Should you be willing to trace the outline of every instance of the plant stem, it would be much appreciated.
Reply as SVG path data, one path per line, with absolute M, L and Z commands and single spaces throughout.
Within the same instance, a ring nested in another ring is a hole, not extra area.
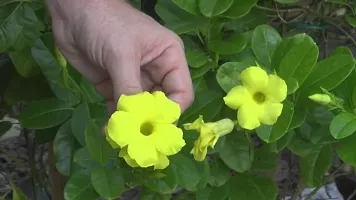
M 346 200 L 352 200 L 353 198 L 356 194 L 356 188 L 352 193 Z
M 272 12 L 297 12 L 303 11 L 303 9 L 299 8 L 279 8 L 278 11 L 275 9 L 261 6 L 257 5 L 255 5 L 256 8 L 262 10 Z

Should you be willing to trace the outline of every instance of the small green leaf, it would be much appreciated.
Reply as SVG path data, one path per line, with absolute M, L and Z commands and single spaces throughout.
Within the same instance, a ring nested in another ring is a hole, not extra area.
M 166 176 L 160 179 L 150 179 L 145 182 L 144 181 L 144 186 L 148 188 L 153 191 L 163 194 L 172 194 L 178 185 L 178 181 L 176 173 L 174 169 L 170 166 L 168 167 L 162 171 Z
M 198 92 L 196 93 L 194 102 L 191 107 L 188 108 L 181 117 L 179 123 L 182 124 L 191 122 L 195 120 L 200 116 L 198 115 L 202 115 L 204 116 L 204 120 L 208 121 L 213 119 L 219 112 L 220 111 L 223 104 L 222 98 L 221 94 L 212 90 L 203 90 L 205 91 Z
M 58 125 L 62 123 L 70 117 L 73 111 L 73 108 L 69 106 L 61 100 L 55 99 L 44 100 L 35 102 L 31 104 L 26 108 L 22 111 L 18 119 L 20 123 L 23 128 L 40 129 L 44 129 L 53 127 Z
M 12 122 L 8 121 L 0 121 L 0 139 L 1 137 L 1 136 L 5 134 L 6 132 L 12 128 Z
M 74 111 L 71 118 L 71 125 L 72 131 L 78 142 L 83 146 L 85 145 L 85 129 L 87 124 L 88 124 L 90 116 L 89 113 L 88 109 L 85 104 L 80 104 Z
M 294 105 L 293 103 L 289 101 L 285 101 L 284 104 L 282 112 L 277 121 L 274 125 L 270 126 L 262 125 L 256 129 L 257 135 L 263 140 L 268 143 L 276 141 L 282 137 L 287 132 L 292 120 L 294 112 Z
M 320 91 L 320 88 L 323 88 L 328 91 L 333 89 L 336 87 L 347 78 L 355 67 L 355 60 L 352 55 L 343 54 L 341 55 L 336 55 L 325 59 L 321 61 L 316 64 L 313 70 L 305 81 L 303 88 L 308 94 L 307 95 Z
M 208 17 L 212 17 L 220 14 L 224 12 L 229 9 L 229 7 L 233 4 L 234 0 L 199 0 L 199 7 L 200 11 L 204 16 Z
M 81 167 L 88 170 L 89 172 L 89 174 L 94 170 L 101 167 L 99 163 L 94 160 L 89 152 L 87 147 L 83 147 L 83 148 L 77 150 L 74 155 L 73 162 L 77 164 Z
M 121 171 L 118 169 L 109 169 L 99 168 L 91 173 L 91 182 L 94 188 L 100 196 L 112 199 L 119 197 L 124 190 L 125 186 L 124 185 L 124 180 L 122 176 Z
M 346 16 L 345 18 L 348 23 L 353 27 L 356 27 L 356 18 L 354 17 Z
M 255 170 L 271 170 L 276 169 L 276 168 L 278 164 L 278 158 L 276 153 L 267 150 L 268 146 L 264 146 L 260 148 L 255 148 L 254 153 L 254 160 L 252 165 L 252 169 Z
M 242 71 L 248 67 L 248 66 L 238 62 L 227 62 L 222 65 L 219 68 L 216 75 L 216 79 L 219 84 L 226 93 L 227 93 L 234 87 L 241 84 L 240 81 L 240 75 Z
M 313 144 L 320 145 L 334 143 L 338 141 L 333 137 L 332 136 L 329 131 L 329 124 L 325 125 L 321 125 L 320 127 L 316 128 L 313 129 L 313 134 L 312 132 L 311 137 L 310 139 Z
M 251 11 L 247 13 L 247 14 L 240 18 L 231 20 L 226 22 L 223 26 L 229 30 L 241 31 L 239 32 L 243 33 L 254 29 L 259 25 L 268 23 L 268 18 L 265 13 L 258 11 L 260 10 L 255 9 L 251 9 Z M 233 4 L 243 2 L 241 1 L 235 1 Z
M 69 179 L 65 186 L 64 191 L 64 199 L 67 200 L 94 200 L 98 198 L 99 198 L 99 196 L 95 191 L 91 183 L 90 177 L 88 176 L 83 175 L 79 174 L 73 174 Z
M 38 65 L 32 56 L 31 51 L 30 49 L 25 49 L 21 51 L 15 51 L 9 52 L 9 56 L 11 59 L 18 73 L 22 76 L 27 78 L 32 77 L 40 73 L 40 69 Z
M 332 121 L 330 125 L 330 132 L 333 137 L 337 139 L 341 139 L 349 136 L 355 132 L 356 130 L 356 116 L 352 114 L 348 113 L 342 113 L 338 115 L 332 120 Z
M 172 0 L 176 5 L 188 12 L 195 15 L 199 15 L 200 13 L 198 7 L 198 1 L 200 0 Z
M 199 92 L 205 90 L 207 90 L 207 84 L 205 79 L 203 78 L 205 77 L 201 77 L 197 79 L 195 79 L 191 82 L 193 82 L 193 87 L 195 92 Z
M 263 200 L 268 200 L 277 199 L 278 191 L 278 187 L 276 183 L 272 180 L 268 178 L 261 175 L 255 174 L 240 174 L 240 175 L 232 178 L 229 182 L 230 189 L 228 195 L 230 200 L 250 200 L 254 199 Z
M 288 94 L 292 94 L 292 93 L 296 92 L 299 87 L 299 84 L 297 80 L 293 78 L 291 78 L 286 81 L 286 82 L 288 90 Z
M 251 45 L 254 52 L 256 56 L 266 67 L 270 67 L 272 59 L 272 57 L 278 45 L 282 40 L 280 35 L 279 34 L 275 29 L 268 25 L 260 25 L 255 28 L 255 29 L 253 33 Z
M 310 188 L 315 187 L 319 187 L 321 186 L 325 183 L 323 182 L 325 173 L 327 172 L 332 163 L 333 157 L 333 149 L 331 144 L 327 144 L 329 145 L 324 145 L 323 147 L 316 149 L 310 153 L 305 156 L 301 158 L 300 165 L 300 172 L 305 184 Z
M 207 73 L 209 71 L 216 66 L 216 64 L 212 62 L 209 62 L 205 64 L 199 68 L 195 69 L 190 69 L 190 74 L 192 79 L 196 79 L 201 77 Z
M 294 110 L 294 114 L 292 120 L 288 129 L 288 131 L 292 130 L 302 125 L 306 119 L 308 113 L 308 109 L 307 109 L 303 106 L 296 105 L 295 109 Z
M 251 8 L 253 8 L 255 4 L 256 4 L 258 0 L 235 0 L 228 10 L 222 14 L 222 16 L 233 19 L 236 19 L 245 16 L 246 14 L 250 12 Z
M 217 149 L 221 158 L 224 162 L 229 168 L 241 173 L 248 171 L 251 168 L 254 157 L 254 150 L 252 146 L 244 135 L 239 133 L 233 132 L 233 133 L 225 136 L 225 141 L 223 145 L 221 145 L 217 146 Z
M 235 54 L 240 52 L 246 47 L 247 43 L 247 37 L 243 34 L 236 32 L 234 33 L 226 39 L 218 39 L 210 40 L 208 43 L 208 49 L 216 53 L 223 55 L 228 55 Z
M 209 183 L 211 186 L 218 187 L 222 186 L 228 181 L 231 176 L 229 171 L 231 171 L 226 166 L 220 159 L 216 158 L 211 162 L 210 174 Z
M 316 149 L 320 148 L 320 145 L 316 145 L 307 140 L 303 138 L 298 134 L 294 134 L 294 135 L 289 144 L 288 145 L 288 149 L 293 153 L 299 156 L 303 157 L 307 155 Z
M 66 176 L 69 176 L 71 172 L 72 160 L 74 152 L 75 146 L 75 139 L 71 131 L 70 122 L 68 121 L 63 124 L 62 125 L 58 131 L 54 140 L 53 149 L 56 169 L 62 174 Z
M 186 52 L 186 58 L 189 66 L 193 68 L 197 68 L 201 67 L 206 64 L 209 60 L 209 56 L 208 58 L 207 53 L 204 52 L 200 49 L 188 49 Z
M 102 131 L 94 122 L 94 121 L 90 120 L 87 125 L 85 131 L 85 139 L 87 147 L 89 151 L 93 158 L 97 161 L 103 166 L 111 156 L 114 152 L 109 143 L 108 143 L 103 135 L 101 135 Z
M 199 182 L 201 178 L 201 175 L 191 157 L 187 157 L 181 153 L 170 157 L 171 164 L 176 174 L 178 181 L 179 185 L 187 189 L 191 189 L 195 187 Z

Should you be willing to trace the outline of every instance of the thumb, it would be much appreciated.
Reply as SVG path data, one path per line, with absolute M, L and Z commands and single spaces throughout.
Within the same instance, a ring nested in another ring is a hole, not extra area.
M 117 102 L 119 98 L 122 94 L 127 94 L 127 95 L 139 93 L 143 91 L 142 89 L 140 75 L 140 58 L 137 58 L 137 56 L 127 55 L 122 54 L 117 55 L 113 54 L 115 58 L 109 59 L 110 61 L 106 67 L 109 75 L 112 81 L 113 87 L 113 93 L 114 101 Z

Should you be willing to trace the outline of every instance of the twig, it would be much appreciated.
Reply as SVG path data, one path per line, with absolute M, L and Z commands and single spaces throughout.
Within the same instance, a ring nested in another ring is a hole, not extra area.
M 38 195 L 37 188 L 37 182 L 39 182 L 38 179 L 38 175 L 35 163 L 34 152 L 34 145 L 30 142 L 30 138 L 29 131 L 30 130 L 24 129 L 24 133 L 27 145 L 27 147 L 29 158 L 29 162 L 31 170 L 32 177 L 32 181 L 33 189 L 34 199 L 37 199 Z
M 297 12 L 304 11 L 303 9 L 299 8 L 281 8 L 277 11 L 276 9 L 265 7 L 257 5 L 255 5 L 256 8 L 262 10 L 272 12 L 281 12 L 279 13 L 286 12 Z
M 356 188 L 352 193 L 346 200 L 352 200 L 352 199 L 356 194 Z

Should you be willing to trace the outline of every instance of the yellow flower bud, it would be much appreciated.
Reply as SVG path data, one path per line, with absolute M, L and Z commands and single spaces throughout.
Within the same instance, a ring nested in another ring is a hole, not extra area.
M 320 104 L 325 105 L 329 104 L 332 100 L 330 96 L 326 94 L 320 94 L 316 93 L 318 94 L 314 94 L 310 96 L 309 95 L 309 99 L 310 99 L 315 102 Z

